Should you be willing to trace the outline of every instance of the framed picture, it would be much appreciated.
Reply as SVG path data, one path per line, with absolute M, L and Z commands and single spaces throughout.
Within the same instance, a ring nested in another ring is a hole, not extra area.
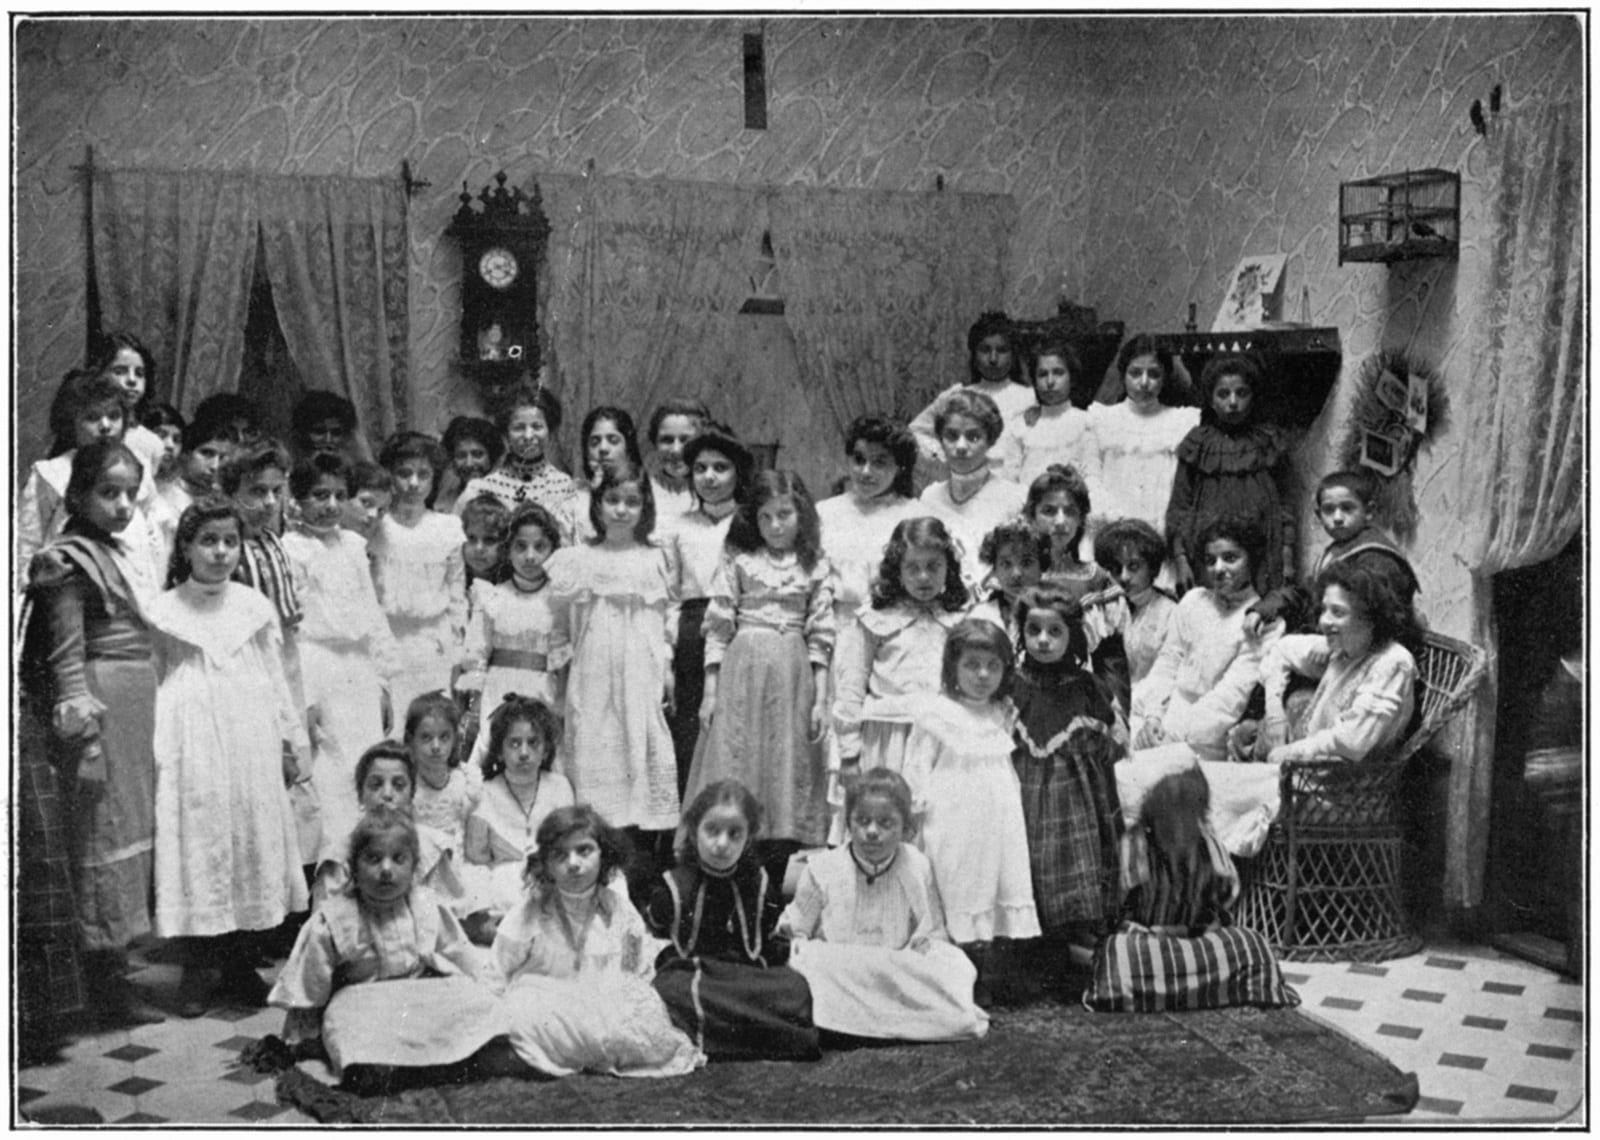
M 1261 328 L 1269 321 L 1280 319 L 1282 310 L 1283 275 L 1287 254 L 1253 255 L 1243 258 L 1235 268 L 1212 331 L 1241 331 Z
M 1406 415 L 1410 397 L 1408 384 L 1391 372 L 1385 370 L 1379 377 L 1376 384 L 1376 397 L 1397 419 Z
M 1408 385 L 1408 397 L 1405 416 L 1409 429 L 1418 434 L 1425 435 L 1428 427 L 1429 401 L 1428 383 L 1425 378 L 1411 374 Z
M 1387 477 L 1392 477 L 1399 472 L 1403 460 L 1404 450 L 1403 440 L 1368 430 L 1363 432 L 1361 464 Z

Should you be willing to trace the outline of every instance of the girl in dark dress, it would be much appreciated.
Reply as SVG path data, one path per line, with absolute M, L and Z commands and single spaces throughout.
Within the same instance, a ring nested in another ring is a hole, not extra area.
M 654 983 L 676 1024 L 713 1060 L 791 1059 L 812 1060 L 820 1058 L 809 987 L 803 976 L 786 965 L 790 949 L 788 938 L 775 933 L 783 907 L 780 888 L 771 882 L 755 853 L 762 809 L 748 789 L 735 780 L 724 780 L 706 786 L 690 804 L 676 833 L 677 867 L 667 872 L 651 899 L 645 917 L 653 932 L 671 942 L 657 957 Z
M 1127 749 L 1126 718 L 1108 685 L 1087 670 L 1088 654 L 1080 604 L 1067 593 L 1049 586 L 1024 590 L 1015 610 L 1025 652 L 1013 695 L 1018 711 L 1014 760 L 1021 785 L 1035 900 L 1044 940 L 1043 950 L 1058 966 L 1071 957 L 1086 966 L 1097 942 L 1115 926 L 1121 902 L 1119 850 L 1123 825 L 1113 766 Z

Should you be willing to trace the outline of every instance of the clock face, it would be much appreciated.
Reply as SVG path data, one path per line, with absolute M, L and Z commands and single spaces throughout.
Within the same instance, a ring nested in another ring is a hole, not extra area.
M 490 286 L 496 289 L 506 289 L 517 279 L 519 272 L 518 262 L 512 253 L 503 247 L 494 247 L 484 252 L 478 264 L 478 271 L 483 280 Z

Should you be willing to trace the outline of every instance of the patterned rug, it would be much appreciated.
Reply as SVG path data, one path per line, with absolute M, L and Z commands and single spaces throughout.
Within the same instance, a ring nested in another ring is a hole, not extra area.
M 1233 1009 L 1171 1014 L 1095 1014 L 1074 1005 L 1045 1002 L 1018 1009 L 994 1009 L 990 1033 L 982 1040 L 953 1044 L 829 1049 L 820 1063 L 721 1063 L 682 1078 L 660 1081 L 590 1077 L 547 1080 L 448 1074 L 450 1082 L 364 1097 L 323 1085 L 296 1069 L 282 1075 L 278 1097 L 325 1123 L 351 1122 L 387 1125 L 632 1124 L 917 1124 L 957 1126 L 1255 1124 L 1357 1121 L 1361 1117 L 1409 1112 L 1418 1098 L 1417 1080 L 1364 1046 L 1294 1010 Z

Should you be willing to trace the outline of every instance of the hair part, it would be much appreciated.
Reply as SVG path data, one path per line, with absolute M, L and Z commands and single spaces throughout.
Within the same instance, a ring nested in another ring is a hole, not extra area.
M 537 410 L 541 413 L 552 436 L 559 431 L 562 420 L 562 408 L 559 398 L 548 389 L 523 383 L 510 390 L 499 402 L 493 414 L 493 421 L 503 436 L 509 433 L 510 422 L 518 411 L 529 408 Z
M 730 549 L 750 553 L 761 550 L 766 546 L 759 527 L 759 514 L 762 507 L 777 498 L 788 496 L 793 501 L 798 517 L 798 526 L 793 547 L 800 565 L 808 574 L 814 569 L 821 554 L 820 523 L 814 502 L 802 478 L 790 469 L 760 470 L 754 477 L 746 495 L 742 497 L 730 523 L 725 545 Z
M 377 806 L 361 814 L 350 834 L 348 867 L 351 891 L 356 891 L 356 870 L 365 851 L 383 840 L 398 836 L 404 848 L 410 852 L 413 869 L 420 860 L 420 844 L 414 821 L 409 815 L 385 806 Z
M 705 816 L 716 807 L 733 806 L 745 821 L 748 829 L 744 848 L 739 859 L 741 866 L 757 862 L 755 849 L 763 821 L 763 809 L 756 797 L 743 783 L 735 779 L 723 779 L 707 785 L 689 803 L 675 832 L 673 850 L 679 866 L 694 866 L 698 863 L 697 831 Z
M 453 698 L 444 690 L 434 690 L 420 695 L 412 700 L 407 708 L 404 720 L 403 740 L 409 746 L 425 720 L 431 718 L 443 720 L 451 728 L 453 736 L 453 747 L 447 762 L 452 769 L 460 764 L 461 734 L 460 730 L 461 710 Z
M 561 536 L 559 524 L 549 510 L 541 504 L 533 501 L 526 501 L 521 504 L 505 518 L 504 527 L 505 541 L 510 542 L 526 526 L 535 526 L 545 535 L 553 550 L 561 547 Z M 465 524 L 465 509 L 462 517 Z
M 555 878 L 549 872 L 548 861 L 572 836 L 587 835 L 594 840 L 599 850 L 600 859 L 597 883 L 603 887 L 615 873 L 625 869 L 631 857 L 631 847 L 623 832 L 609 824 L 593 805 L 582 803 L 555 808 L 541 822 L 535 834 L 535 854 L 529 856 L 524 876 L 541 899 L 548 899 L 556 888 Z
M 1013 616 L 1017 629 L 1025 629 L 1028 614 L 1034 610 L 1047 610 L 1059 616 L 1068 629 L 1068 646 L 1066 655 L 1075 669 L 1085 669 L 1090 663 L 1090 652 L 1084 622 L 1083 604 L 1078 597 L 1056 586 L 1042 585 L 1028 588 L 1021 592 L 1013 607 Z
M 976 365 L 977 350 L 983 341 L 994 335 L 1005 336 L 1012 357 L 1009 379 L 1016 383 L 1021 381 L 1021 364 L 1020 355 L 1016 350 L 1016 338 L 1013 323 L 1004 311 L 989 310 L 982 312 L 969 328 L 966 342 L 967 346 L 969 383 L 978 381 L 981 377 Z
M 1322 476 L 1316 486 L 1314 503 L 1320 509 L 1323 492 L 1336 487 L 1350 491 L 1369 512 L 1375 506 L 1379 492 L 1379 481 L 1371 471 L 1357 468 L 1336 470 Z
M 50 456 L 60 455 L 77 447 L 77 425 L 84 416 L 101 408 L 114 408 L 128 426 L 123 400 L 123 389 L 113 381 L 90 369 L 75 369 L 66 373 L 53 396 L 48 419 L 53 438 Z
M 1396 574 L 1385 572 L 1364 558 L 1347 558 L 1334 561 L 1319 574 L 1314 587 L 1319 606 L 1328 587 L 1337 586 L 1344 590 L 1359 612 L 1372 626 L 1372 646 L 1377 649 L 1393 641 L 1415 655 L 1423 643 L 1423 631 L 1416 617 L 1413 601 L 1408 595 L 1409 590 L 1400 588 Z
M 263 471 L 276 468 L 288 476 L 293 467 L 287 450 L 282 443 L 274 439 L 265 439 L 236 449 L 220 467 L 217 477 L 217 486 L 225 494 L 231 496 L 236 495 L 246 479 Z
M 996 525 L 982 539 L 979 551 L 979 560 L 983 564 L 994 569 L 1006 547 L 1020 546 L 1033 555 L 1039 563 L 1042 571 L 1049 571 L 1051 564 L 1051 545 L 1049 536 L 1037 530 L 1026 521 L 1010 520 Z
M 861 772 L 857 778 L 847 784 L 845 791 L 845 817 L 847 825 L 861 801 L 873 798 L 881 798 L 891 803 L 901 817 L 905 838 L 914 833 L 913 796 L 909 785 L 901 774 L 887 767 L 879 766 Z
M 348 436 L 354 432 L 357 424 L 357 415 L 355 406 L 349 399 L 334 392 L 323 390 L 311 390 L 304 393 L 291 412 L 291 428 L 298 440 L 305 441 L 312 430 L 327 420 L 337 420 L 341 434 Z
M 589 437 L 602 420 L 611 422 L 623 439 L 626 459 L 633 466 L 643 469 L 644 465 L 635 425 L 630 414 L 622 408 L 609 405 L 601 405 L 590 410 L 582 421 L 579 444 L 581 469 L 586 480 L 592 482 L 596 476 L 589 458 Z
M 638 486 L 642 502 L 640 517 L 634 528 L 634 538 L 641 543 L 648 542 L 656 524 L 656 509 L 651 479 L 641 464 L 625 461 L 614 466 L 603 467 L 598 482 L 591 493 L 588 514 L 596 536 L 592 543 L 597 546 L 604 541 L 605 531 L 601 511 L 605 494 L 612 489 L 629 484 Z
M 1268 541 L 1266 531 L 1255 517 L 1237 514 L 1215 515 L 1206 520 L 1197 533 L 1192 557 L 1200 563 L 1195 568 L 1198 576 L 1202 575 L 1208 547 L 1217 540 L 1227 540 L 1237 545 L 1245 552 L 1249 565 L 1250 576 L 1253 581 L 1266 563 Z
M 296 462 L 289 474 L 288 483 L 291 497 L 298 501 L 305 499 L 324 478 L 337 478 L 343 482 L 347 496 L 350 492 L 350 464 L 343 456 L 329 453 L 315 453 Z

